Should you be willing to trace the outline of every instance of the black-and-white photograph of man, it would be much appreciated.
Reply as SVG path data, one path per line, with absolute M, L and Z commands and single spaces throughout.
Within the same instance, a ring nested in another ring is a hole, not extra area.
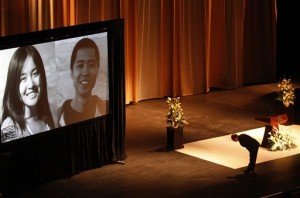
M 107 33 L 101 33 L 103 34 L 92 35 L 60 41 L 56 41 L 55 45 L 56 49 L 56 63 L 59 76 L 59 81 L 57 86 L 58 118 L 59 126 L 64 126 L 107 114 L 109 107 L 108 69 L 107 56 Z

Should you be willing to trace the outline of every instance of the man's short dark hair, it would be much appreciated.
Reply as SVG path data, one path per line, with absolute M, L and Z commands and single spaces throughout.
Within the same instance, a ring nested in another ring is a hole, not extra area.
M 231 137 L 232 140 L 234 140 L 239 137 L 238 136 L 237 134 L 232 134 Z
M 70 69 L 72 72 L 74 64 L 77 54 L 78 50 L 82 48 L 93 48 L 95 51 L 96 59 L 98 67 L 99 67 L 100 63 L 100 59 L 99 50 L 95 42 L 91 39 L 87 38 L 80 39 L 73 49 L 72 55 L 71 56 Z

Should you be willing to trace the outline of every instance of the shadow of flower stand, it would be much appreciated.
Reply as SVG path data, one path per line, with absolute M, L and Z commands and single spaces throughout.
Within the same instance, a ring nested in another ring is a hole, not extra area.
M 184 148 L 183 143 L 183 127 L 179 127 L 175 128 L 170 126 L 165 128 L 167 128 L 167 149 L 170 150 L 174 150 Z

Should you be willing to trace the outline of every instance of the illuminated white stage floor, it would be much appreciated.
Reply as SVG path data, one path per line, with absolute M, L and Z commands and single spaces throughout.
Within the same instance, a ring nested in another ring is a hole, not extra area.
M 237 142 L 231 141 L 231 135 L 223 136 L 184 144 L 184 148 L 175 151 L 185 154 L 208 161 L 228 167 L 234 169 L 242 168 L 247 166 L 249 162 L 249 152 Z M 296 144 L 298 145 L 297 147 L 292 149 L 281 151 L 270 151 L 265 148 L 261 147 L 259 149 L 256 164 L 260 163 L 273 160 L 290 156 L 295 155 L 300 153 L 300 125 L 290 125 L 292 135 L 295 137 Z M 253 129 L 246 131 L 236 133 L 240 134 L 244 133 L 249 135 L 257 140 L 261 143 L 263 138 L 265 127 Z

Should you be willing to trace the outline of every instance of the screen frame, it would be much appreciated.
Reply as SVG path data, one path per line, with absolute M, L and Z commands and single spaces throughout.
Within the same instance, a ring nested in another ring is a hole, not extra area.
M 106 32 L 107 34 L 107 44 L 108 80 L 109 104 L 108 111 L 105 117 L 109 117 L 111 121 L 114 125 L 111 132 L 112 134 L 119 133 L 124 137 L 125 129 L 125 103 L 121 103 L 118 101 L 125 101 L 124 58 L 124 42 L 123 33 L 124 19 L 118 19 L 116 20 L 104 21 L 77 25 L 52 29 L 39 31 L 1 37 L 0 38 L 0 50 L 3 50 L 13 48 L 17 48 L 23 46 L 34 45 L 78 37 L 86 36 Z M 71 124 L 74 125 L 83 124 L 98 118 L 94 118 L 77 123 Z M 33 136 L 36 136 L 43 133 L 47 133 L 48 131 L 13 140 L 16 141 Z M 60 128 L 69 126 L 70 125 L 58 127 Z M 54 132 L 57 128 L 50 130 Z M 2 144 L 6 144 L 10 142 L 1 143 Z

